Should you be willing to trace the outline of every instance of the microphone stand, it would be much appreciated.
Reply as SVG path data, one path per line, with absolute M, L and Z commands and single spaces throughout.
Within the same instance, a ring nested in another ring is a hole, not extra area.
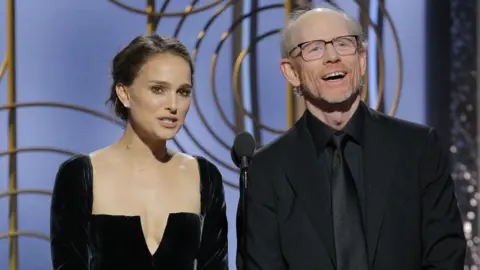
M 245 193 L 247 188 L 248 178 L 248 174 L 249 158 L 245 156 L 241 157 L 240 172 L 240 206 L 242 215 L 241 222 L 241 228 L 242 236 L 240 248 L 240 254 L 242 254 L 242 258 L 245 258 L 247 249 L 247 235 L 246 237 L 247 229 L 247 218 L 246 211 L 247 203 L 245 197 Z

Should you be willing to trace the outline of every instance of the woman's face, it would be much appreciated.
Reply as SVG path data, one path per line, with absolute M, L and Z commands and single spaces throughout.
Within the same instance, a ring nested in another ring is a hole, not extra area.
M 188 61 L 181 57 L 170 53 L 161 53 L 150 57 L 147 61 L 141 68 L 131 86 L 127 87 L 123 86 L 117 86 L 117 94 L 125 105 L 129 108 L 129 123 L 146 135 L 159 140 L 170 140 L 176 135 L 184 123 L 186 115 L 190 107 L 191 100 L 192 84 L 192 76 L 190 67 Z

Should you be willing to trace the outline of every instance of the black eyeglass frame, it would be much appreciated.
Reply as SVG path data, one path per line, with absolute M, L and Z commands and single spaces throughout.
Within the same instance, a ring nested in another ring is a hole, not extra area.
M 317 59 L 311 60 L 306 60 L 303 56 L 303 49 L 305 45 L 315 42 L 319 42 L 320 41 L 325 43 L 325 48 L 328 44 L 332 44 L 339 39 L 346 38 L 351 38 L 351 37 L 355 38 L 356 45 L 356 49 L 352 54 L 342 55 L 343 56 L 352 55 L 358 52 L 359 42 L 359 36 L 357 35 L 345 35 L 343 36 L 339 36 L 330 40 L 331 41 L 322 40 L 322 39 L 306 41 L 298 44 L 288 52 L 288 55 L 291 56 L 293 52 L 297 49 L 300 49 L 300 53 L 296 56 L 297 58 L 300 54 L 301 55 L 304 61 L 312 61 L 317 60 Z M 317 58 L 319 59 L 323 57 L 323 55 L 319 58 Z

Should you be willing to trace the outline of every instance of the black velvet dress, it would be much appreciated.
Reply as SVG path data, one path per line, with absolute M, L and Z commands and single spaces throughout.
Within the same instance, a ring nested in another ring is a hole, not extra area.
M 78 155 L 64 162 L 59 168 L 54 187 L 51 208 L 51 249 L 53 266 L 55 270 L 176 270 L 221 270 L 228 269 L 227 219 L 222 178 L 218 169 L 204 158 L 196 157 L 199 165 L 201 181 L 201 214 L 189 213 L 173 213 L 169 216 L 162 241 L 153 255 L 148 250 L 138 216 L 117 216 L 101 214 L 92 214 L 93 195 L 92 188 L 92 165 L 89 155 Z

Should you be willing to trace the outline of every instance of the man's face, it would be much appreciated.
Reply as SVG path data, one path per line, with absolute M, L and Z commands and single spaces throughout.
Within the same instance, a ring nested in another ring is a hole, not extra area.
M 366 53 L 358 43 L 358 39 L 349 30 L 349 21 L 340 13 L 331 10 L 317 9 L 308 12 L 299 18 L 292 27 L 291 32 L 290 47 L 291 53 L 289 59 L 282 59 L 282 71 L 287 79 L 293 86 L 302 88 L 306 97 L 316 100 L 321 100 L 332 104 L 344 102 L 360 90 L 362 78 L 366 69 Z M 294 46 L 304 43 L 300 48 Z M 321 40 L 326 42 L 308 42 Z

